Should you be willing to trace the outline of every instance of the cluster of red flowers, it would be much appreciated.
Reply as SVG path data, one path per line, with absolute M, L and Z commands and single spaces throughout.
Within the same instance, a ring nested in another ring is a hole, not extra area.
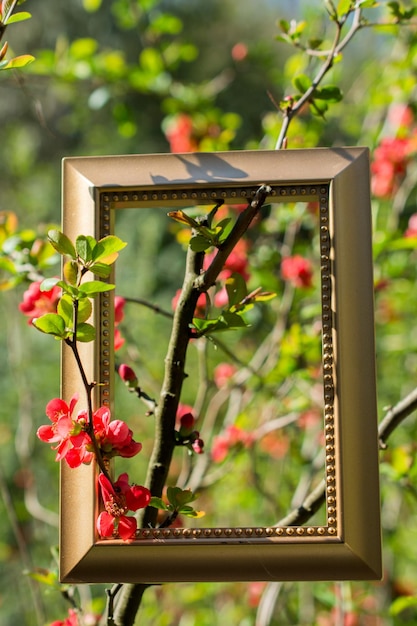
M 68 404 L 58 397 L 50 401 L 46 408 L 46 414 L 52 423 L 40 427 L 37 432 L 38 438 L 47 443 L 54 444 L 53 449 L 57 450 L 56 461 L 65 460 L 69 466 L 73 468 L 90 463 L 94 456 L 92 440 L 88 432 L 88 416 L 86 410 L 81 410 L 75 415 L 74 411 L 78 398 L 76 394 Z M 93 428 L 96 441 L 103 455 L 107 458 L 118 456 L 130 458 L 140 452 L 142 445 L 133 439 L 133 434 L 125 422 L 121 420 L 110 420 L 110 410 L 106 407 L 101 407 L 93 413 Z
M 112 484 L 104 474 L 100 474 L 98 478 L 105 510 L 100 513 L 97 520 L 96 527 L 101 537 L 109 538 L 116 534 L 118 534 L 124 542 L 134 537 L 137 527 L 137 521 L 135 517 L 127 516 L 126 513 L 130 511 L 134 512 L 142 508 L 147 507 L 151 499 L 151 494 L 149 490 L 142 486 L 129 484 L 129 478 L 127 473 L 122 473 L 119 478 Z
M 28 323 L 32 324 L 33 320 L 38 318 L 48 313 L 56 313 L 59 300 L 61 296 L 61 288 L 57 286 L 48 291 L 41 291 L 40 286 L 42 281 L 33 281 L 23 295 L 23 300 L 19 305 L 19 310 L 28 317 Z M 114 342 L 114 349 L 117 350 L 121 348 L 125 341 L 120 332 L 118 326 L 122 321 L 124 317 L 124 313 L 125 299 L 119 296 L 115 296 L 114 301 L 114 319 L 115 323 Z
M 231 448 L 242 447 L 248 448 L 253 444 L 254 439 L 252 434 L 235 425 L 232 425 L 227 427 L 223 433 L 215 437 L 213 441 L 212 452 L 212 460 L 218 463 L 222 462 L 228 454 Z
M 412 155 L 417 151 L 417 128 L 413 127 L 414 120 L 412 111 L 409 107 L 402 105 L 395 105 L 389 110 L 388 120 L 391 130 L 396 132 L 395 136 L 383 138 L 374 152 L 374 158 L 371 166 L 372 178 L 372 191 L 375 196 L 382 198 L 390 198 L 397 190 L 406 173 L 408 164 Z

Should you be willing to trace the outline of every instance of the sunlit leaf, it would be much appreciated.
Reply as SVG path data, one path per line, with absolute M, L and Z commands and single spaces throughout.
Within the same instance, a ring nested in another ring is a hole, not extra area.
M 77 325 L 77 332 L 76 337 L 77 341 L 86 342 L 90 342 L 94 340 L 96 336 L 96 332 L 94 327 L 90 324 L 86 323 L 81 323 Z
M 32 17 L 30 13 L 28 12 L 17 12 L 19 13 L 15 13 L 10 16 L 7 21 L 7 25 L 8 25 L 19 22 L 24 21 L 31 18 Z
M 303 74 L 300 74 L 294 78 L 293 83 L 297 90 L 303 94 L 312 86 L 312 82 L 311 80 L 307 75 Z
M 115 284 L 110 284 L 100 281 L 91 281 L 82 284 L 79 289 L 80 295 L 83 296 L 83 295 L 91 297 L 96 295 L 96 294 L 111 290 L 115 288 Z
M 48 313 L 36 319 L 32 322 L 35 327 L 43 333 L 50 334 L 62 339 L 66 337 L 66 327 L 65 320 L 58 314 L 52 313 Z
M 117 253 L 121 250 L 126 247 L 127 243 L 122 241 L 118 236 L 110 235 L 106 237 L 99 240 L 93 250 L 92 255 L 92 261 L 96 262 L 100 261 L 102 263 L 110 264 L 114 262 L 117 258 Z
M 229 307 L 238 303 L 242 301 L 246 297 L 247 293 L 247 288 L 246 283 L 242 275 L 238 273 L 233 273 L 232 276 L 227 279 L 225 284 L 229 302 Z
M 62 255 L 66 255 L 70 256 L 75 259 L 76 257 L 76 252 L 74 246 L 70 240 L 65 234 L 60 231 L 56 229 L 51 229 L 48 233 L 48 239 L 51 244 L 55 249 L 58 252 Z
M 107 278 L 110 276 L 112 269 L 110 265 L 102 263 L 94 263 L 89 268 L 92 273 L 101 278 Z
M 148 506 L 152 506 L 152 507 L 167 511 L 169 510 L 169 508 L 167 504 L 160 498 L 153 495 Z
M 12 60 L 6 61 L 6 65 L 1 65 L 1 69 L 5 70 L 10 69 L 22 68 L 31 63 L 35 60 L 35 57 L 29 54 L 25 54 L 11 59 Z
M 76 239 L 75 245 L 76 253 L 85 264 L 93 260 L 92 259 L 93 251 L 97 244 L 96 240 L 92 236 L 79 235 Z
M 63 274 L 65 279 L 68 283 L 72 285 L 76 285 L 78 278 L 78 264 L 74 259 L 65 263 L 63 269 Z

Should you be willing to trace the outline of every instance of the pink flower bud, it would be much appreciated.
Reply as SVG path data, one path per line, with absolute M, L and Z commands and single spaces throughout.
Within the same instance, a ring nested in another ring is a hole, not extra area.
M 122 363 L 119 367 L 118 372 L 120 376 L 123 381 L 129 388 L 133 388 L 137 387 L 138 383 L 138 379 L 133 369 L 129 365 Z
M 195 420 L 195 419 L 191 412 L 187 412 L 180 417 L 180 429 L 188 431 L 189 430 L 193 427 Z

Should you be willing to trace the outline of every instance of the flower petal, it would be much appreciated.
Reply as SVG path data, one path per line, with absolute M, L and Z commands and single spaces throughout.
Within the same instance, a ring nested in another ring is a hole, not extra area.
M 96 524 L 97 530 L 101 537 L 110 537 L 113 535 L 114 527 L 114 518 L 108 512 L 104 511 L 99 514 Z
M 137 520 L 133 517 L 122 516 L 119 518 L 118 531 L 120 538 L 125 541 L 130 539 L 134 537 L 136 531 L 137 525 Z

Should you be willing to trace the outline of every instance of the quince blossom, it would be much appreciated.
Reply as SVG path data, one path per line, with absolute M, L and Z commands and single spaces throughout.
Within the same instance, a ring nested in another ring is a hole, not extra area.
M 308 288 L 312 286 L 313 273 L 313 269 L 310 261 L 300 255 L 294 255 L 282 259 L 281 266 L 281 274 L 283 279 L 292 283 L 295 287 L 302 288 Z
M 74 395 L 69 404 L 58 398 L 51 400 L 46 407 L 46 414 L 53 423 L 39 427 L 37 435 L 42 441 L 58 445 L 52 448 L 57 450 L 56 461 L 65 460 L 71 468 L 90 463 L 94 456 L 92 439 L 88 433 L 88 415 L 86 410 L 82 410 L 74 415 L 75 406 L 78 400 L 78 395 Z M 132 432 L 124 421 L 118 420 L 110 420 L 110 410 L 106 407 L 101 407 L 93 413 L 93 425 L 96 441 L 103 454 L 108 458 L 115 456 L 132 457 L 141 451 L 142 445 L 133 439 Z
M 107 407 L 101 407 L 93 413 L 93 424 L 95 436 L 98 444 L 104 455 L 108 458 L 115 456 L 119 456 L 129 458 L 134 456 L 139 453 L 142 448 L 142 444 L 138 442 L 134 441 L 132 431 L 124 421 L 116 419 L 112 421 L 110 411 Z
M 93 459 L 93 453 L 86 447 L 92 442 L 85 429 L 87 421 L 85 411 L 81 412 L 74 418 L 73 413 L 74 409 L 79 397 L 75 394 L 69 404 L 60 398 L 56 398 L 50 401 L 46 407 L 46 415 L 53 422 L 49 425 L 40 426 L 37 432 L 38 438 L 47 443 L 57 443 L 56 447 L 52 446 L 57 452 L 55 460 L 60 461 L 64 459 L 70 467 L 74 468 L 79 466 L 83 463 L 88 464 Z
M 100 514 L 97 520 L 96 526 L 101 537 L 112 537 L 115 531 L 118 533 L 122 540 L 126 541 L 134 537 L 137 527 L 137 522 L 135 517 L 125 515 L 129 511 L 136 511 L 147 506 L 151 499 L 151 492 L 145 487 L 136 485 L 130 486 L 128 474 L 123 472 L 113 485 L 104 474 L 100 474 L 98 479 L 105 508 Z
M 19 305 L 19 310 L 28 317 L 28 323 L 31 324 L 33 320 L 47 313 L 56 313 L 58 301 L 61 295 L 61 291 L 60 287 L 54 286 L 50 291 L 41 291 L 40 289 L 41 281 L 33 281 L 23 295 L 23 300 Z

